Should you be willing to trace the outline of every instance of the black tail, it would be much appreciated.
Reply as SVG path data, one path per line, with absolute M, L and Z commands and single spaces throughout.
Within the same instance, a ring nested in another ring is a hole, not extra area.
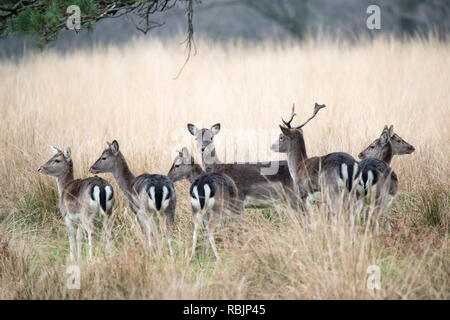
M 150 190 L 152 186 L 156 187 L 155 188 L 155 200 L 156 210 L 158 211 L 160 210 L 162 206 L 163 196 L 163 189 L 164 185 L 160 184 L 159 185 L 149 185 L 147 192 L 151 198 Z M 169 198 L 171 195 L 171 189 L 167 186 L 166 186 L 168 193 L 167 197 Z
M 347 176 L 346 187 L 350 193 L 351 189 L 352 191 L 353 183 L 353 173 L 355 169 L 355 163 L 347 163 L 343 162 L 346 164 L 347 168 Z M 339 174 L 341 179 L 344 179 L 344 172 L 342 172 L 342 164 L 344 163 L 341 163 L 341 165 L 339 169 Z M 358 168 L 355 174 L 355 178 L 358 174 L 359 168 Z
M 104 186 L 97 185 L 93 185 L 91 189 L 90 195 L 92 200 L 94 201 L 98 201 L 97 200 L 94 195 L 94 191 L 95 187 L 98 187 L 99 189 L 99 197 L 100 205 L 104 213 L 105 211 L 106 213 L 106 200 L 107 202 L 106 195 L 106 191 Z M 113 195 L 114 194 L 111 194 L 110 199 L 107 199 L 110 201 Z
M 156 209 L 159 211 L 161 208 L 162 204 L 163 190 L 162 186 L 157 186 L 155 189 L 155 197 Z
M 100 201 L 100 205 L 103 211 L 106 212 L 106 192 L 104 187 L 99 187 L 100 189 L 100 196 L 99 194 Z
M 199 185 L 197 189 L 198 191 L 199 200 L 201 209 L 204 209 L 205 203 L 205 196 L 204 185 Z

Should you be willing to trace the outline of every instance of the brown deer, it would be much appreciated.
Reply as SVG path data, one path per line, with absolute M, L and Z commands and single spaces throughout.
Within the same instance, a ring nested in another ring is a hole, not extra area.
M 380 136 L 380 137 L 373 142 L 363 151 L 358 156 L 361 158 L 360 165 L 361 174 L 356 179 L 355 184 L 359 200 L 359 214 L 363 213 L 364 220 L 367 220 L 367 204 L 374 204 L 375 206 L 372 216 L 372 224 L 375 231 L 378 231 L 378 218 L 381 210 L 385 209 L 387 230 L 391 233 L 390 209 L 398 189 L 398 179 L 396 174 L 389 166 L 394 155 L 411 154 L 416 149 L 399 136 L 394 133 L 393 124 L 388 128 L 386 124 Z
M 59 197 L 59 208 L 67 226 L 69 235 L 70 251 L 70 258 L 74 261 L 74 225 L 77 225 L 77 234 L 76 236 L 78 261 L 81 257 L 81 251 L 83 234 L 83 230 L 87 232 L 89 248 L 89 258 L 92 258 L 92 234 L 94 230 L 93 219 L 100 212 L 104 218 L 104 228 L 106 231 L 108 246 L 111 242 L 111 231 L 113 220 L 114 193 L 113 188 L 108 182 L 97 176 L 84 179 L 74 179 L 73 174 L 73 165 L 71 155 L 71 149 L 67 147 L 64 152 L 53 146 L 54 156 L 38 169 L 38 173 L 54 176 L 57 182 Z
M 175 217 L 176 199 L 176 193 L 172 182 L 167 176 L 158 174 L 143 174 L 136 177 L 130 170 L 124 157 L 120 151 L 118 142 L 115 140 L 111 143 L 107 143 L 107 147 L 102 153 L 99 159 L 94 163 L 90 169 L 90 173 L 103 173 L 107 172 L 112 173 L 120 189 L 128 201 L 130 208 L 136 215 L 144 236 L 144 240 L 150 249 L 152 245 L 151 234 L 157 235 L 155 220 L 155 216 L 164 220 L 159 226 L 162 232 L 167 237 L 170 253 L 173 254 L 171 242 L 171 236 Z
M 192 184 L 196 177 L 200 176 L 204 171 L 199 163 L 198 165 L 190 154 L 187 148 L 183 147 L 174 160 L 172 165 L 168 173 L 168 176 L 174 183 L 181 180 L 186 179 Z
M 213 250 L 215 257 L 218 258 L 217 250 L 215 244 L 213 233 L 218 224 L 224 220 L 227 214 L 230 214 L 235 223 L 234 227 L 238 229 L 240 220 L 243 215 L 242 206 L 239 202 L 238 191 L 234 181 L 228 176 L 222 173 L 205 173 L 200 165 L 196 163 L 186 147 L 183 147 L 174 160 L 173 164 L 167 176 L 174 182 L 186 179 L 191 181 L 190 192 L 194 226 L 193 241 L 191 259 L 193 259 L 195 252 L 198 233 L 209 212 L 209 218 L 206 225 L 207 244 L 206 249 L 207 254 L 210 243 Z
M 320 196 L 325 198 L 331 210 L 334 214 L 338 214 L 339 207 L 341 198 L 348 198 L 353 186 L 352 183 L 354 179 L 358 174 L 358 164 L 352 156 L 343 152 L 337 152 L 328 154 L 324 156 L 308 158 L 302 129 L 309 121 L 315 117 L 319 110 L 326 106 L 315 103 L 314 114 L 302 124 L 296 127 L 291 127 L 291 123 L 295 115 L 295 106 L 293 106 L 290 120 L 285 122 L 282 118 L 283 125 L 280 125 L 281 133 L 278 140 L 272 144 L 271 149 L 276 152 L 287 153 L 289 170 L 293 181 L 295 191 L 298 195 L 304 208 L 311 216 L 313 202 Z
M 220 125 L 218 122 L 209 129 L 205 128 L 199 129 L 193 124 L 187 124 L 188 131 L 195 137 L 196 150 L 200 153 L 202 161 L 202 167 L 205 172 L 219 172 L 228 175 L 235 183 L 238 190 L 240 203 L 248 207 L 266 207 L 271 205 L 276 201 L 286 198 L 292 206 L 296 206 L 296 199 L 292 189 L 292 181 L 289 174 L 288 166 L 286 161 L 272 161 L 268 165 L 262 162 L 252 163 L 223 163 L 218 159 L 213 139 L 220 132 Z M 274 174 L 264 174 L 268 168 L 279 168 Z

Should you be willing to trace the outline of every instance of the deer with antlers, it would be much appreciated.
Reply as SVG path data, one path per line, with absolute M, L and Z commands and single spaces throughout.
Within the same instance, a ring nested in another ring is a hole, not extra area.
M 219 172 L 228 175 L 235 183 L 238 189 L 240 202 L 247 207 L 266 207 L 271 205 L 278 200 L 287 200 L 292 206 L 296 206 L 296 198 L 292 186 L 292 180 L 290 176 L 288 166 L 286 161 L 274 161 L 266 163 L 261 162 L 251 163 L 223 163 L 219 160 L 214 143 L 214 138 L 220 131 L 221 126 L 219 122 L 209 129 L 205 128 L 199 129 L 194 125 L 189 123 L 187 126 L 188 130 L 195 138 L 195 145 L 198 152 L 200 153 L 202 161 L 201 165 L 204 172 Z M 270 168 L 278 168 L 273 172 Z
M 326 200 L 332 212 L 338 215 L 341 197 L 350 193 L 353 187 L 353 180 L 358 174 L 358 164 L 352 156 L 343 152 L 337 152 L 328 154 L 324 156 L 308 158 L 302 128 L 311 120 L 315 117 L 320 109 L 325 108 L 325 105 L 320 105 L 316 103 L 314 110 L 313 115 L 302 124 L 292 128 L 291 123 L 296 115 L 294 105 L 289 121 L 283 121 L 283 125 L 280 125 L 281 133 L 277 141 L 271 146 L 271 150 L 276 152 L 287 153 L 287 158 L 290 174 L 292 178 L 295 190 L 300 199 L 303 206 L 311 216 L 313 203 L 321 196 Z

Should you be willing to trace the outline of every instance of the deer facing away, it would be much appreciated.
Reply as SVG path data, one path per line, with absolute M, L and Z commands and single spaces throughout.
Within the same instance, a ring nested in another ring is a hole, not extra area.
M 128 201 L 130 208 L 136 215 L 144 236 L 144 240 L 148 245 L 150 249 L 152 245 L 152 234 L 158 236 L 155 220 L 155 215 L 157 220 L 162 219 L 163 223 L 158 224 L 163 234 L 167 237 L 170 253 L 173 254 L 171 242 L 171 236 L 175 218 L 176 198 L 175 190 L 172 182 L 167 176 L 158 174 L 143 174 L 136 177 L 130 170 L 124 157 L 120 151 L 118 142 L 115 140 L 111 143 L 107 143 L 107 147 L 102 153 L 99 159 L 94 163 L 90 169 L 90 173 L 103 173 L 107 172 L 112 173 L 120 189 Z
M 355 184 L 359 200 L 359 211 L 363 213 L 364 220 L 367 220 L 367 204 L 374 204 L 375 206 L 372 218 L 372 223 L 374 230 L 378 230 L 378 218 L 381 210 L 385 209 L 387 230 L 391 233 L 390 209 L 398 189 L 398 179 L 396 174 L 389 166 L 394 155 L 410 154 L 416 149 L 395 133 L 392 125 L 388 128 L 386 124 L 380 136 L 380 137 L 373 142 L 363 151 L 358 155 L 361 159 L 360 164 L 361 173 L 356 180 Z
M 57 179 L 59 198 L 59 208 L 61 212 L 68 229 L 70 246 L 70 258 L 74 261 L 74 225 L 77 225 L 76 243 L 77 241 L 77 258 L 81 259 L 81 253 L 83 234 L 83 230 L 87 232 L 89 249 L 89 258 L 92 258 L 92 234 L 94 230 L 93 220 L 96 215 L 100 213 L 104 216 L 103 226 L 106 232 L 108 246 L 111 242 L 111 231 L 113 219 L 114 192 L 112 186 L 105 180 L 97 176 L 84 179 L 74 179 L 73 174 L 73 165 L 71 155 L 71 151 L 69 147 L 62 151 L 52 146 L 54 153 L 53 157 L 38 169 L 38 173 L 53 176 Z
M 207 240 L 206 253 L 210 244 L 216 259 L 218 255 L 214 239 L 214 231 L 219 223 L 223 221 L 228 213 L 232 217 L 235 223 L 233 227 L 238 228 L 237 224 L 243 215 L 242 206 L 239 202 L 238 191 L 234 181 L 228 176 L 222 173 L 205 173 L 199 164 L 196 163 L 186 147 L 183 147 L 175 159 L 167 176 L 174 182 L 184 179 L 188 179 L 191 183 L 190 192 L 194 226 L 192 251 L 191 252 L 191 259 L 193 259 L 195 252 L 198 233 L 206 218 L 206 232 Z
M 289 169 L 294 185 L 294 189 L 299 197 L 304 208 L 311 215 L 313 202 L 320 196 L 324 197 L 330 208 L 333 213 L 338 214 L 340 202 L 346 195 L 347 200 L 353 185 L 353 180 L 358 174 L 358 164 L 352 156 L 343 152 L 335 152 L 324 156 L 308 158 L 303 133 L 302 127 L 315 117 L 319 110 L 326 106 L 315 103 L 314 114 L 306 121 L 302 124 L 296 127 L 291 127 L 291 123 L 295 115 L 295 110 L 293 105 L 290 121 L 283 121 L 284 125 L 280 125 L 281 133 L 278 140 L 272 144 L 271 149 L 276 152 L 287 153 Z

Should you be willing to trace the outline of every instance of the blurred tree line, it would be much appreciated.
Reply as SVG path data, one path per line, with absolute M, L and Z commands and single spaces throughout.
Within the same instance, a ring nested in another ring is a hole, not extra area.
M 277 1 L 267 0 L 243 0 L 245 4 L 258 12 L 265 17 L 273 21 L 281 26 L 294 37 L 301 39 L 309 32 L 313 21 L 321 15 L 325 15 L 329 18 L 334 15 L 332 11 L 338 12 L 335 7 L 340 7 L 345 10 L 352 11 L 351 7 L 361 6 L 367 8 L 370 4 L 375 4 L 380 6 L 382 10 L 382 15 L 387 14 L 389 23 L 394 26 L 398 34 L 407 34 L 411 35 L 416 33 L 425 34 L 432 29 L 440 33 L 444 33 L 448 32 L 449 24 L 450 1 L 446 0 L 370 0 L 358 0 L 358 4 L 354 0 L 338 1 L 334 1 L 334 5 L 330 1 L 310 0 L 281 0 Z M 355 14 L 354 16 L 344 15 L 350 19 L 358 19 L 362 22 L 361 16 Z M 326 22 L 322 20 L 322 25 Z
M 260 40 L 268 37 L 304 39 L 306 36 L 320 32 L 348 37 L 364 34 L 371 36 L 386 32 L 398 35 L 427 34 L 431 29 L 445 38 L 450 29 L 450 0 L 94 0 L 0 0 L 0 37 L 12 40 L 0 40 L 0 50 L 5 44 L 13 47 L 15 38 L 22 42 L 31 37 L 39 46 L 43 46 L 59 37 L 62 30 L 66 29 L 66 22 L 69 15 L 66 10 L 69 5 L 79 5 L 81 12 L 81 29 L 90 31 L 100 29 L 95 37 L 87 36 L 85 32 L 80 32 L 80 36 L 75 36 L 73 31 L 62 32 L 72 43 L 81 39 L 88 42 L 90 38 L 101 43 L 106 37 L 109 41 L 120 42 L 126 41 L 137 32 L 146 34 L 150 29 L 162 26 L 152 31 L 152 35 L 167 37 L 182 32 L 186 34 L 189 50 L 192 43 L 194 33 L 218 40 L 233 38 L 243 38 L 247 40 Z M 381 30 L 371 31 L 366 28 L 367 7 L 372 4 L 380 5 L 381 11 Z

